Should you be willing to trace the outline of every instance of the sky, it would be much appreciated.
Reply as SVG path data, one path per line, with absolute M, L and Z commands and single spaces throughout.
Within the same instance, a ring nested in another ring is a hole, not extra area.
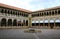
M 0 0 L 0 4 L 1 3 L 13 6 L 25 9 L 33 11 L 44 9 L 53 7 L 60 6 L 60 0 Z M 48 20 L 45 20 L 45 22 L 48 22 Z M 51 20 L 51 22 L 54 22 L 54 20 Z M 44 21 L 39 21 L 42 23 Z M 59 22 L 60 22 L 60 20 L 56 21 Z M 38 22 L 37 20 L 36 23 Z
M 2 3 L 13 6 L 25 9 L 33 11 L 44 9 L 53 7 L 60 6 L 60 0 L 0 0 L 0 3 Z

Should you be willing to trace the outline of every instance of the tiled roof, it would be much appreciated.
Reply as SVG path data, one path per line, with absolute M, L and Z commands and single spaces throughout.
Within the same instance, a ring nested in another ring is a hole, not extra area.
M 60 7 L 60 6 L 55 6 L 57 7 L 48 8 L 39 10 L 35 11 L 32 12 L 44 11 L 50 10 L 59 9 Z
M 56 9 L 60 8 L 60 6 L 58 6 L 50 8 L 42 9 L 43 10 L 32 11 L 21 8 L 16 7 L 4 4 L 0 3 L 0 6 L 9 8 L 18 10 L 30 13 L 33 12 L 43 11 L 50 10 Z
M 11 6 L 4 4 L 0 3 L 0 6 L 9 8 L 19 10 L 27 12 L 30 12 L 28 13 L 32 12 L 32 11 L 21 8 L 16 8 L 18 7 Z

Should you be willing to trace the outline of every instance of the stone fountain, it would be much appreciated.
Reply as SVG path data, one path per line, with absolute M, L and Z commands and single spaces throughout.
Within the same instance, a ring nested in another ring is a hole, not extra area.
M 30 13 L 29 18 L 29 24 L 28 29 L 24 30 L 24 32 L 34 32 L 32 33 L 36 32 L 40 32 L 42 31 L 34 28 L 32 28 L 31 18 L 32 18 Z

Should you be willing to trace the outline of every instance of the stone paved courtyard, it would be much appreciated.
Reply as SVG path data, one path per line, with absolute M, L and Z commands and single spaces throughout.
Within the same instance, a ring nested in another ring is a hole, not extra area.
M 60 39 L 60 29 L 39 29 L 43 32 L 35 33 L 24 33 L 24 30 L 26 29 L 0 29 L 0 39 Z

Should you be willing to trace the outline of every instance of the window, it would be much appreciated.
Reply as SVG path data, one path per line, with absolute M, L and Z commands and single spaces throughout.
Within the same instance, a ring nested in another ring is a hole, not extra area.
M 3 9 L 1 9 L 1 13 L 3 13 Z
M 28 14 L 26 14 L 26 17 L 28 17 Z
M 10 10 L 8 10 L 9 15 L 10 14 Z
M 48 11 L 46 14 L 47 15 L 49 15 Z
M 52 11 L 52 15 L 54 15 L 54 11 Z
M 60 10 L 58 10 L 58 14 L 60 14 Z
M 46 16 L 46 12 L 44 12 L 44 16 Z
M 41 17 L 41 12 L 40 15 Z
M 51 15 L 51 11 L 50 10 L 49 15 Z
M 55 16 L 57 14 L 57 10 L 55 10 Z
M 36 16 L 39 16 L 39 14 L 36 14 Z
M 19 17 L 19 13 L 18 11 L 18 15 Z
M 21 13 L 20 14 L 21 16 Z
M 23 13 L 21 13 L 21 16 L 23 16 Z
M 16 14 L 13 10 L 13 15 L 17 15 Z
M 43 13 L 41 13 L 41 16 L 43 16 Z
M 17 11 L 15 11 L 15 15 L 17 15 Z

